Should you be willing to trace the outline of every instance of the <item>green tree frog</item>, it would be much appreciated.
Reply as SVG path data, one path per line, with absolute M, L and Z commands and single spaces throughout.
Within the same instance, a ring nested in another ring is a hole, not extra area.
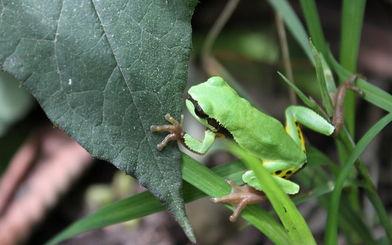
M 290 106 L 285 110 L 286 123 L 285 127 L 276 119 L 260 111 L 251 105 L 248 101 L 241 97 L 221 77 L 215 76 L 210 78 L 205 82 L 191 87 L 188 91 L 188 96 L 186 100 L 186 106 L 193 117 L 206 127 L 204 138 L 201 142 L 183 131 L 181 123 L 166 113 L 165 119 L 171 124 L 167 125 L 151 125 L 151 132 L 169 132 L 162 142 L 157 145 L 158 150 L 162 150 L 169 142 L 176 140 L 192 151 L 201 154 L 205 154 L 217 137 L 224 136 L 233 140 L 242 148 L 259 159 L 261 164 L 269 171 L 276 181 L 287 194 L 296 194 L 299 190 L 299 185 L 287 179 L 303 167 L 306 162 L 304 138 L 299 125 L 299 123 L 315 131 L 325 135 L 331 135 L 334 131 L 334 126 L 311 109 L 301 106 Z M 234 204 L 236 208 L 230 220 L 234 222 L 243 208 L 250 204 L 254 204 L 263 200 L 262 189 L 260 184 L 252 171 L 247 171 L 241 176 L 246 186 L 238 186 L 232 182 L 229 182 L 233 189 L 232 193 L 226 196 L 212 199 L 216 202 Z

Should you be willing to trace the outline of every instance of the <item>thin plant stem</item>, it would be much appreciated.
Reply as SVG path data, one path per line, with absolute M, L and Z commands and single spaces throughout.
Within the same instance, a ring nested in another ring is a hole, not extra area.
M 290 59 L 290 54 L 288 46 L 287 37 L 285 27 L 282 19 L 278 12 L 275 12 L 275 21 L 281 49 L 282 55 L 283 64 L 285 71 L 286 75 L 289 79 L 291 82 L 295 83 Z M 291 89 L 289 89 L 290 102 L 293 104 L 297 104 L 297 100 L 295 92 Z
M 240 95 L 241 95 L 247 99 L 251 98 L 249 94 L 242 88 L 239 83 L 229 71 L 213 56 L 212 52 L 212 48 L 217 38 L 230 18 L 237 7 L 240 0 L 229 0 L 216 21 L 208 33 L 201 52 L 203 69 L 206 71 L 209 76 L 217 75 L 221 75 L 228 83 L 238 91 Z

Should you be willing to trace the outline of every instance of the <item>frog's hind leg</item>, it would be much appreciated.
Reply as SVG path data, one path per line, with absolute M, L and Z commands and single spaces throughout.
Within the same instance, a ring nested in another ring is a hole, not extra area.
M 285 110 L 286 124 L 286 128 L 285 126 L 286 131 L 295 142 L 305 151 L 305 147 L 304 138 L 299 124 L 301 124 L 312 130 L 320 133 L 326 135 L 331 135 L 334 131 L 334 126 L 332 125 L 326 120 L 321 116 L 312 110 L 306 107 L 300 106 L 290 106 Z
M 266 199 L 263 193 L 258 191 L 253 188 L 246 185 L 244 186 L 239 186 L 232 181 L 228 180 L 227 183 L 233 188 L 230 194 L 222 197 L 216 198 L 212 198 L 212 201 L 216 203 L 223 203 L 235 205 L 235 209 L 233 213 L 230 217 L 230 222 L 235 222 L 243 209 L 248 205 L 253 204 L 259 203 Z
M 272 175 L 272 176 L 283 191 L 287 194 L 293 195 L 298 193 L 300 188 L 299 185 L 292 181 L 286 179 L 286 178 L 278 176 L 279 175 Z M 263 191 L 262 187 L 259 182 L 253 171 L 249 170 L 250 171 L 245 172 L 243 176 L 242 177 L 244 182 L 248 184 L 250 186 L 256 189 L 256 190 Z

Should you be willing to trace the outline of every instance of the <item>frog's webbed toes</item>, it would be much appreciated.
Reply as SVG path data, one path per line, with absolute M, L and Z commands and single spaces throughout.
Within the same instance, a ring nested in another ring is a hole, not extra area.
M 169 114 L 165 114 L 165 119 L 171 124 L 159 125 L 151 125 L 150 127 L 150 131 L 153 132 L 167 132 L 169 133 L 158 145 L 157 143 L 157 148 L 160 152 L 169 142 L 173 141 L 177 141 L 182 139 L 184 134 L 183 131 L 181 123 L 180 123 L 173 117 Z
M 233 213 L 230 217 L 230 222 L 235 222 L 243 209 L 248 205 L 262 202 L 265 198 L 264 194 L 246 185 L 244 186 L 239 186 L 232 181 L 227 181 L 232 188 L 232 192 L 225 196 L 216 198 L 212 198 L 213 203 L 222 203 L 234 205 L 235 209 Z

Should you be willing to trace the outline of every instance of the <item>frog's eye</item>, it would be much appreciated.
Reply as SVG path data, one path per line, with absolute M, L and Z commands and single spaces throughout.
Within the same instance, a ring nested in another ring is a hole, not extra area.
M 199 104 L 195 103 L 195 110 L 194 110 L 196 115 L 200 118 L 204 119 L 208 118 L 208 116 L 202 109 Z

